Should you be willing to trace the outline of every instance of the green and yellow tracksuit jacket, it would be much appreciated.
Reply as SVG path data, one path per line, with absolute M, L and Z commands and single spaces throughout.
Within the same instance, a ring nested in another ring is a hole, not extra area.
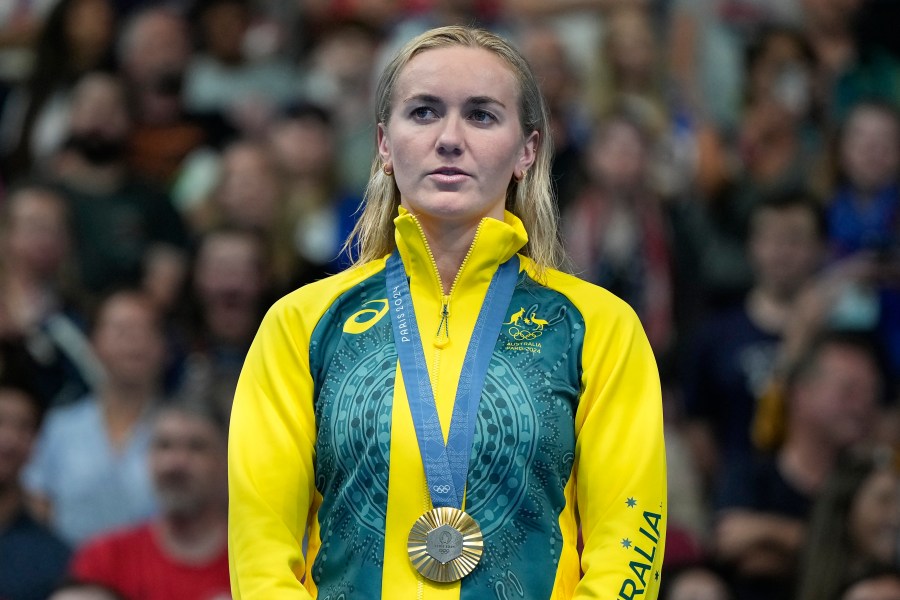
M 248 355 L 236 393 L 229 440 L 229 551 L 234 598 L 485 600 L 596 598 L 605 600 L 657 598 L 665 538 L 666 482 L 660 386 L 654 359 L 637 317 L 627 305 L 601 288 L 551 269 L 538 281 L 532 261 L 520 256 L 520 276 L 492 357 L 479 410 L 465 494 L 465 510 L 481 525 L 485 553 L 476 569 L 459 583 L 440 584 L 423 579 L 409 562 L 406 545 L 411 526 L 431 505 L 415 432 L 394 346 L 382 258 L 302 288 L 278 301 L 267 314 Z M 446 437 L 464 355 L 484 296 L 496 268 L 524 246 L 528 238 L 519 219 L 507 212 L 504 222 L 484 218 L 449 295 L 444 295 L 434 260 L 416 218 L 402 210 L 395 222 L 397 244 L 409 276 L 412 296 L 442 427 Z M 578 531 L 582 529 L 584 548 L 579 561 Z

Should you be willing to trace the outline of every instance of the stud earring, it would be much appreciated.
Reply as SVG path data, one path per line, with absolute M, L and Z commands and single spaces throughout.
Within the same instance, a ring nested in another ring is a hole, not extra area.
M 393 175 L 393 169 L 388 165 L 390 164 L 385 163 L 382 168 L 385 175 L 389 176 Z

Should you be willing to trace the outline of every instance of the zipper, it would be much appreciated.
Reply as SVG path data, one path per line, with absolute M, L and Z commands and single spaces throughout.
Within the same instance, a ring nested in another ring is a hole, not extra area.
M 433 254 L 421 225 L 417 218 L 413 215 L 413 219 L 425 243 L 425 248 L 438 283 L 439 293 L 441 297 L 441 319 L 433 342 L 435 347 L 442 349 L 449 343 L 449 329 L 450 301 L 462 273 L 471 255 L 482 228 L 481 221 L 477 227 L 475 234 L 453 281 L 448 294 L 443 294 L 443 282 Z

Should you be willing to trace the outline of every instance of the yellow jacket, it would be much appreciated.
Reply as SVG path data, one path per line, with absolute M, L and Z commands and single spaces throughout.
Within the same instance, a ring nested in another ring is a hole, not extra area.
M 625 303 L 598 287 L 552 269 L 538 283 L 533 262 L 520 256 L 520 276 L 485 381 L 467 480 L 465 510 L 477 520 L 484 535 L 484 555 L 477 568 L 460 582 L 440 585 L 424 579 L 411 565 L 405 548 L 414 521 L 431 507 L 416 436 L 393 344 L 383 258 L 301 288 L 277 302 L 266 315 L 244 365 L 233 407 L 229 446 L 229 548 L 233 594 L 236 599 L 329 598 L 456 600 L 481 599 L 656 598 L 664 549 L 666 482 L 660 390 L 655 361 L 636 315 Z M 495 269 L 527 243 L 521 222 L 509 212 L 503 222 L 485 218 L 449 295 L 444 297 L 435 264 L 417 220 L 403 210 L 395 221 L 397 244 L 407 272 L 441 423 L 446 438 L 462 362 L 481 303 Z M 580 523 L 585 544 L 580 563 L 577 544 Z M 450 318 L 440 324 L 445 304 Z

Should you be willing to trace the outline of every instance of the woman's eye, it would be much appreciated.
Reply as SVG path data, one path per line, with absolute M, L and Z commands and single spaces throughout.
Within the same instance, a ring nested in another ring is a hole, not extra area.
M 481 123 L 488 123 L 494 121 L 495 117 L 490 113 L 486 111 L 478 109 L 480 110 L 475 110 L 471 113 L 470 118 L 474 121 Z
M 414 118 L 419 119 L 428 119 L 432 118 L 436 116 L 435 112 L 429 107 L 418 107 L 413 110 L 411 114 Z

